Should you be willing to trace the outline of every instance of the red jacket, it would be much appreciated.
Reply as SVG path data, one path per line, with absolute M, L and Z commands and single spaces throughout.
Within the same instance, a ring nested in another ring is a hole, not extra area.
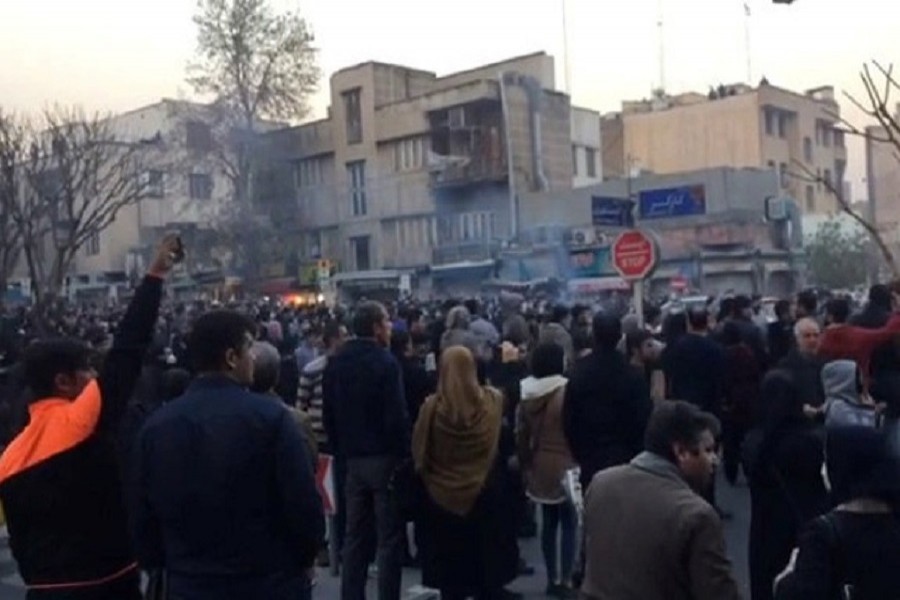
M 881 329 L 869 329 L 843 324 L 826 327 L 821 340 L 818 355 L 826 361 L 842 359 L 855 360 L 864 378 L 868 379 L 869 373 L 869 365 L 873 351 L 879 346 L 892 340 L 894 336 L 900 334 L 900 313 L 894 313 L 889 320 Z

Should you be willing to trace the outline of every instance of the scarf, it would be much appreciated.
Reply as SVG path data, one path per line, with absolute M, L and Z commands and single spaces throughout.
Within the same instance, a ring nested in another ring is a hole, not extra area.
M 450 347 L 443 354 L 438 392 L 427 399 L 421 409 L 413 432 L 412 449 L 415 466 L 430 496 L 437 505 L 453 514 L 464 517 L 471 511 L 483 488 L 497 456 L 503 410 L 502 396 L 496 389 L 479 386 L 474 361 L 470 352 L 463 347 Z

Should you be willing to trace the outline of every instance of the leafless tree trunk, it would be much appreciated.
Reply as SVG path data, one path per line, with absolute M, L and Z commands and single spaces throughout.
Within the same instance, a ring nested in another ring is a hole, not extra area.
M 57 107 L 44 112 L 41 131 L 34 133 L 24 166 L 25 182 L 17 207 L 16 219 L 22 236 L 23 250 L 34 285 L 38 305 L 45 306 L 58 296 L 80 250 L 109 227 L 121 209 L 137 202 L 148 194 L 150 186 L 145 169 L 148 155 L 156 150 L 151 144 L 125 142 L 117 139 L 112 130 L 109 118 L 98 115 L 88 115 L 78 109 Z
M 869 64 L 865 64 L 860 73 L 860 78 L 867 97 L 862 102 L 851 94 L 845 93 L 845 97 L 880 127 L 882 133 L 873 135 L 870 130 L 860 128 L 839 115 L 833 115 L 842 126 L 841 130 L 848 134 L 862 137 L 874 143 L 887 144 L 892 147 L 892 153 L 900 168 L 900 120 L 892 107 L 892 95 L 900 91 L 900 84 L 893 74 L 893 65 L 885 66 L 876 60 Z M 808 166 L 798 161 L 794 161 L 798 171 L 792 175 L 803 180 L 820 184 L 834 197 L 841 212 L 846 213 L 866 231 L 877 248 L 884 262 L 895 280 L 900 280 L 900 272 L 894 254 L 878 229 L 877 224 L 852 207 L 852 199 L 845 198 L 840 182 L 835 183 L 815 173 Z M 875 201 L 870 197 L 869 202 Z
M 4 113 L 0 107 L 0 300 L 7 289 L 9 279 L 17 265 L 22 252 L 22 233 L 16 222 L 15 211 L 17 202 L 22 185 L 22 167 L 25 160 L 27 144 L 27 127 L 23 120 L 15 115 Z

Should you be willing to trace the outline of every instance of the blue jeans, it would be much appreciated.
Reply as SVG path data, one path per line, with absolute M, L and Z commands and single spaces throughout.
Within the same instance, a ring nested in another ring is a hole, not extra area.
M 573 507 L 567 502 L 557 504 L 542 504 L 542 521 L 541 544 L 549 585 L 558 582 L 569 582 L 571 578 L 575 551 L 576 515 Z M 558 536 L 561 543 L 558 547 Z M 558 563 L 561 570 L 558 572 Z

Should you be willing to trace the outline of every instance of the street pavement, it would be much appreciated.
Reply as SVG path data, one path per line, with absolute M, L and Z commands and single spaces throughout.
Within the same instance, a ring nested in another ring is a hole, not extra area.
M 745 482 L 732 489 L 720 475 L 717 489 L 719 505 L 732 515 L 725 521 L 726 539 L 729 554 L 732 560 L 734 571 L 745 597 L 749 597 L 748 585 L 747 544 L 750 517 L 749 494 Z M 537 600 L 547 598 L 544 594 L 546 579 L 538 538 L 519 540 L 523 557 L 529 565 L 535 568 L 535 575 L 521 577 L 510 585 L 508 589 L 522 593 L 529 600 Z M 9 551 L 5 528 L 0 531 L 0 600 L 25 600 L 25 590 Z M 339 597 L 339 578 L 332 577 L 325 568 L 318 573 L 318 583 L 312 596 L 317 600 L 331 600 Z M 408 568 L 404 573 L 405 600 L 423 600 L 437 596 L 419 586 L 419 572 Z M 374 575 L 370 580 L 368 598 L 377 598 Z

